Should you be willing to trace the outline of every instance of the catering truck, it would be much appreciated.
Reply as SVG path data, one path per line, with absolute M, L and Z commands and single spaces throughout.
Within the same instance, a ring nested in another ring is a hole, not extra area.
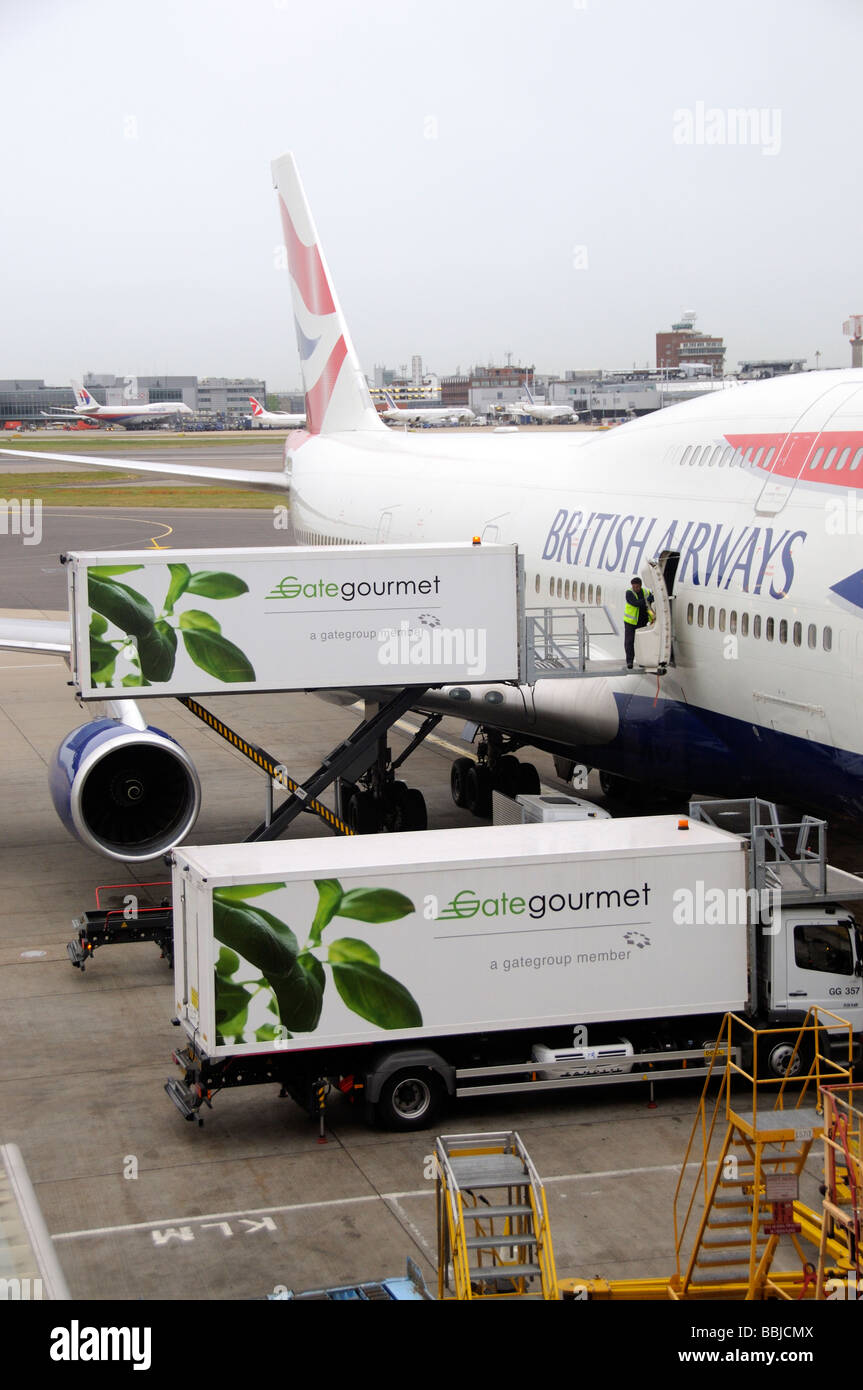
M 173 891 L 176 1014 L 187 1039 L 173 1056 L 184 1072 L 165 1087 L 184 1117 L 193 1120 L 221 1089 L 270 1082 L 310 1110 L 331 1087 L 364 1103 L 369 1118 L 402 1131 L 425 1128 L 448 1098 L 674 1076 L 703 1071 L 726 1012 L 790 1029 L 771 1040 L 770 1067 L 782 1075 L 793 1057 L 798 1025 L 814 1005 L 850 1019 L 857 1042 L 863 1023 L 860 931 L 848 910 L 826 900 L 828 889 L 863 897 L 863 883 L 804 850 L 767 864 L 764 839 L 738 834 L 696 817 L 669 816 L 499 826 L 339 839 L 210 846 L 174 850 Z

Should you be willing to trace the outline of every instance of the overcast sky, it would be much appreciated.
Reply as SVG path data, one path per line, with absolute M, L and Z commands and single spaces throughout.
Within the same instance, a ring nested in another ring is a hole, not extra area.
M 38 377 L 59 385 L 87 371 L 263 376 L 272 390 L 300 381 L 287 277 L 276 265 L 280 233 L 269 160 L 293 148 L 361 363 L 398 367 L 420 352 L 426 369 L 442 373 L 487 361 L 535 363 L 538 371 L 654 363 L 654 335 L 688 309 L 698 312 L 697 328 L 725 336 L 730 371 L 740 358 L 798 355 L 828 367 L 851 364 L 841 323 L 863 307 L 860 61 L 863 11 L 860 0 L 454 0 L 353 0 L 152 0 L 136 5 L 96 0 L 0 0 L 2 171 L 0 377 Z M 735 112 L 754 113 L 741 129 Z

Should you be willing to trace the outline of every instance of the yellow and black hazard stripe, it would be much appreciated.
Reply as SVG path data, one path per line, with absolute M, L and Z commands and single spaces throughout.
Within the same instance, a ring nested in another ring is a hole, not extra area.
M 179 697 L 181 702 L 197 717 L 211 728 L 269 776 L 281 787 L 292 793 L 304 793 L 301 785 L 287 775 L 285 768 L 262 749 L 249 743 L 191 697 Z M 304 802 L 304 809 L 316 814 L 338 833 L 345 835 L 355 834 L 350 827 L 329 808 L 313 798 Z

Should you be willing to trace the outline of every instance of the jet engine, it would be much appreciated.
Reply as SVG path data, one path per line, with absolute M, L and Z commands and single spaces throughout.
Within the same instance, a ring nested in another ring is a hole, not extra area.
M 68 830 L 86 846 L 117 861 L 140 862 L 161 855 L 185 838 L 196 821 L 200 806 L 200 783 L 194 766 L 183 748 L 170 735 L 142 723 L 139 727 L 110 718 L 99 718 L 71 732 L 58 746 L 50 768 L 49 783 L 55 809 Z

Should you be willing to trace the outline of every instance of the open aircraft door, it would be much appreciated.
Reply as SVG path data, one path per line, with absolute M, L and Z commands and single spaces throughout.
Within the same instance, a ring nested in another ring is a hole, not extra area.
M 654 624 L 637 630 L 635 636 L 635 663 L 647 669 L 663 673 L 672 660 L 672 639 L 671 596 L 680 553 L 663 551 L 658 558 L 647 563 L 649 578 L 647 586 L 653 593 Z

